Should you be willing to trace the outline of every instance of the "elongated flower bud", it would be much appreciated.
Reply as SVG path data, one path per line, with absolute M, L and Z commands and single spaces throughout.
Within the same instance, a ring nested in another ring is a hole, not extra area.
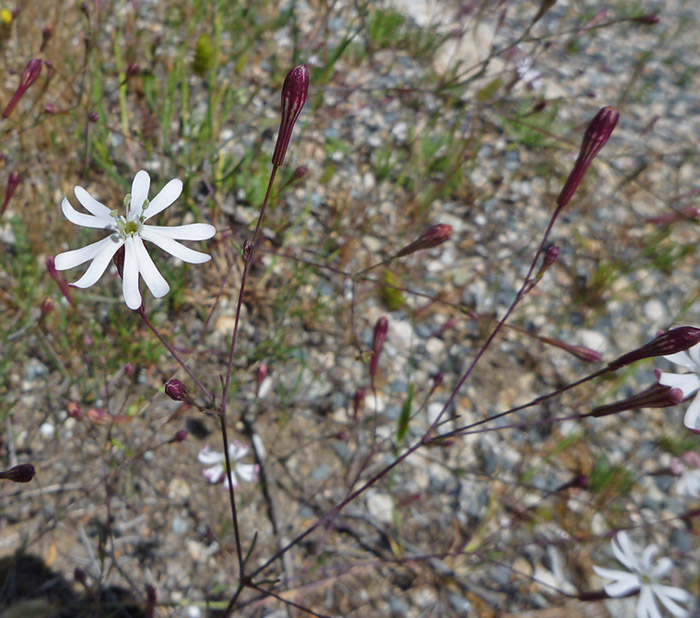
M 374 379 L 377 371 L 379 358 L 388 332 L 388 322 L 387 318 L 383 316 L 377 320 L 374 328 L 373 339 L 372 356 L 370 362 L 370 377 L 374 388 Z
M 656 383 L 643 391 L 629 398 L 610 404 L 596 407 L 591 412 L 592 416 L 599 417 L 605 416 L 632 409 L 647 408 L 659 408 L 673 406 L 681 402 L 684 398 L 683 391 L 679 388 L 673 388 Z
M 25 464 L 20 464 L 8 470 L 0 472 L 0 479 L 4 479 L 19 483 L 25 483 L 30 482 L 35 475 L 36 472 L 34 466 L 30 463 L 23 463 Z
M 438 224 L 429 228 L 422 233 L 419 238 L 400 250 L 394 257 L 402 257 L 423 249 L 433 248 L 447 241 L 451 237 L 453 226 L 446 224 Z
M 603 107 L 592 120 L 588 126 L 584 135 L 578 157 L 570 174 L 562 190 L 557 199 L 557 205 L 561 208 L 567 205 L 581 182 L 592 161 L 609 139 L 618 121 L 619 113 L 616 107 Z
M 11 172 L 9 176 L 8 175 L 8 180 L 2 207 L 0 207 L 0 217 L 4 213 L 10 201 L 16 190 L 20 180 L 20 175 L 16 172 Z
M 172 379 L 167 381 L 164 387 L 165 392 L 172 400 L 179 401 L 186 400 L 188 394 L 187 389 L 184 383 L 176 379 Z
M 5 108 L 2 115 L 3 119 L 8 117 L 12 112 L 29 87 L 37 80 L 40 75 L 42 67 L 42 61 L 39 59 L 32 59 L 26 66 L 21 77 L 19 86 L 10 101 Z
M 657 337 L 647 344 L 630 352 L 623 355 L 608 365 L 609 370 L 616 370 L 639 360 L 652 357 L 671 355 L 688 349 L 700 342 L 700 329 L 688 326 L 682 326 L 660 333 Z
M 284 160 L 294 126 L 307 98 L 309 82 L 309 74 L 306 65 L 298 65 L 287 74 L 282 90 L 281 111 L 281 121 L 275 149 L 272 158 L 272 162 L 275 167 L 281 166 Z
M 75 309 L 75 304 L 72 298 L 71 290 L 69 285 L 58 272 L 55 266 L 54 258 L 49 256 L 46 260 L 46 266 L 49 273 L 54 280 L 55 280 L 64 296 Z
M 544 253 L 542 264 L 537 274 L 536 278 L 540 279 L 545 273 L 554 263 L 558 258 L 560 253 L 560 249 L 557 245 L 553 245 L 548 247 Z

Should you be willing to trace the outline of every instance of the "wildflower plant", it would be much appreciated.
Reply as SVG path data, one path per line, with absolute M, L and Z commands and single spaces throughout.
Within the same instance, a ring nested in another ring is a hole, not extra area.
M 634 211 L 635 226 L 609 239 L 645 173 L 630 168 L 630 149 L 650 154 L 635 115 L 634 78 L 647 75 L 641 60 L 623 97 L 600 87 L 566 94 L 570 79 L 558 77 L 558 38 L 577 57 L 578 35 L 595 40 L 599 29 L 650 28 L 664 20 L 603 9 L 593 17 L 556 2 L 524 3 L 521 15 L 506 4 L 469 3 L 435 12 L 435 25 L 373 4 L 348 26 L 343 7 L 329 7 L 320 30 L 293 21 L 293 41 L 270 31 L 274 9 L 203 3 L 127 7 L 117 27 L 102 2 L 69 7 L 70 40 L 59 23 L 30 22 L 24 9 L 4 25 L 0 45 L 13 71 L 5 84 L 0 170 L 6 190 L 0 213 L 3 260 L 0 300 L 11 317 L 3 327 L 4 473 L 6 490 L 62 501 L 63 529 L 78 531 L 87 556 L 75 574 L 83 602 L 109 597 L 98 588 L 112 576 L 128 584 L 149 616 L 165 610 L 252 616 L 278 605 L 297 615 L 326 616 L 394 612 L 397 593 L 411 606 L 399 612 L 442 615 L 504 612 L 635 595 L 637 617 L 692 616 L 698 566 L 692 561 L 698 489 L 696 453 L 674 407 L 697 393 L 700 328 L 685 326 L 657 332 L 682 318 L 693 323 L 693 302 L 643 307 L 655 324 L 622 329 L 620 302 L 639 318 L 638 288 L 611 279 L 636 271 L 671 273 L 653 293 L 661 298 L 679 261 L 693 259 L 695 245 L 666 251 L 670 226 L 688 222 L 687 194 L 668 198 L 669 217 Z M 211 255 L 181 243 L 205 241 L 217 237 L 202 302 L 144 303 L 141 279 L 156 299 L 187 286 L 170 271 L 167 282 L 147 242 L 186 263 L 206 263 Z M 140 538 L 163 532 L 164 545 L 175 538 L 177 569 L 192 568 L 185 597 L 166 569 L 149 568 L 142 586 Z M 57 202 L 78 179 L 101 187 L 92 195 L 79 186 L 60 205 L 65 218 L 78 227 L 102 230 L 103 238 L 81 248 L 35 230 L 59 217 Z M 624 531 L 616 534 L 611 551 L 626 570 L 590 565 L 586 557 L 622 528 L 667 538 L 678 569 L 653 545 L 640 551 Z M 102 303 L 75 291 L 95 285 L 114 262 L 124 305 Z M 198 223 L 159 227 L 155 218 L 178 201 Z M 182 171 L 149 201 L 150 173 L 173 168 Z M 475 44 L 476 58 L 462 43 L 492 18 L 492 44 Z M 109 182 L 129 178 L 143 161 L 122 204 L 111 203 Z M 99 496 L 99 538 L 83 534 L 93 496 Z M 640 259 L 625 272 L 616 256 L 647 240 Z M 584 293 L 596 284 L 593 264 L 612 276 L 591 303 Z M 652 385 L 649 362 L 670 361 L 690 373 L 660 371 Z M 307 57 L 283 78 L 278 62 L 289 52 Z M 660 428 L 675 459 L 659 472 Z M 672 492 L 671 517 L 654 509 L 654 497 Z M 691 402 L 684 423 L 697 431 L 696 406 Z M 86 264 L 70 287 L 61 272 Z M 44 187 L 43 176 L 58 177 L 59 196 Z M 606 581 L 603 590 L 590 592 L 595 572 Z M 17 429 L 31 406 L 36 423 Z M 607 317 L 606 294 L 618 304 Z M 204 480 L 225 490 L 207 493 Z M 37 49 L 45 60 L 20 55 Z M 36 397 L 38 381 L 50 402 Z M 145 17 L 162 17 L 144 30 Z

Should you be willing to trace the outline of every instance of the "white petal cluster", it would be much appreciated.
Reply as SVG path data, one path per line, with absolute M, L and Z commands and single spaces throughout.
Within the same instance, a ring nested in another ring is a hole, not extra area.
M 614 580 L 603 588 L 610 597 L 621 597 L 639 591 L 639 598 L 635 614 L 636 618 L 663 618 L 657 600 L 676 618 L 690 617 L 690 612 L 678 603 L 691 603 L 694 597 L 681 588 L 660 584 L 659 580 L 669 574 L 673 567 L 672 561 L 666 557 L 653 561 L 659 547 L 653 544 L 646 547 L 640 554 L 625 531 L 620 531 L 612 542 L 612 550 L 618 561 L 626 567 L 627 571 L 611 569 L 594 566 L 594 570 L 599 576 Z
M 683 373 L 679 374 L 657 371 L 657 379 L 660 384 L 674 388 L 680 388 L 685 399 L 700 390 L 700 344 L 697 344 L 688 350 L 665 356 L 665 359 L 685 369 L 691 373 Z M 686 412 L 683 424 L 693 432 L 700 433 L 700 396 L 696 396 Z
M 181 194 L 183 185 L 179 179 L 170 180 L 150 203 L 147 198 L 150 186 L 150 177 L 146 171 L 141 170 L 134 177 L 131 194 L 125 196 L 126 216 L 119 214 L 117 210 L 112 210 L 92 197 L 86 190 L 79 186 L 75 186 L 75 194 L 80 204 L 91 214 L 84 214 L 75 210 L 65 197 L 62 203 L 62 210 L 67 219 L 78 226 L 110 231 L 110 236 L 83 248 L 65 252 L 56 256 L 55 265 L 58 270 L 66 270 L 90 261 L 90 265 L 82 277 L 72 285 L 81 288 L 90 287 L 99 280 L 117 251 L 124 245 L 123 292 L 124 300 L 130 309 L 135 310 L 140 308 L 142 300 L 139 288 L 139 277 L 143 278 L 147 287 L 156 299 L 165 296 L 170 289 L 168 283 L 159 272 L 144 246 L 144 240 L 150 241 L 180 260 L 191 263 L 204 263 L 210 259 L 209 255 L 188 248 L 176 241 L 181 240 L 201 241 L 213 237 L 217 230 L 212 225 L 200 223 L 172 227 L 145 225 L 145 221 L 160 213 L 172 204 Z
M 256 464 L 246 464 L 239 461 L 247 455 L 249 450 L 247 446 L 237 441 L 234 441 L 229 444 L 228 450 L 232 468 L 232 480 L 234 489 L 239 487 L 237 475 L 245 482 L 253 482 L 257 481 L 260 467 Z M 225 453 L 214 451 L 206 444 L 198 453 L 198 461 L 203 464 L 209 466 L 202 471 L 203 476 L 212 484 L 216 484 L 224 480 L 224 487 L 228 490 L 228 480 L 225 475 Z

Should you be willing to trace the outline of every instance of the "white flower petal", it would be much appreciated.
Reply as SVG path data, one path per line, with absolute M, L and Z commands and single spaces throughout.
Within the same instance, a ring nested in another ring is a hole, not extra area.
M 625 578 L 621 578 L 617 581 L 606 585 L 604 587 L 605 592 L 611 597 L 620 597 L 625 596 L 635 591 L 640 589 L 640 583 L 638 578 L 634 574 L 627 573 Z
M 663 618 L 654 596 L 653 594 L 648 586 L 643 586 L 640 595 L 638 602 L 636 613 L 637 618 Z
M 625 531 L 620 531 L 611 544 L 613 552 L 618 561 L 628 568 L 630 570 L 636 572 L 640 572 L 640 565 L 636 553 L 636 549 L 629 537 Z
M 698 366 L 685 351 L 681 351 L 673 354 L 664 356 L 663 358 L 691 372 L 697 372 Z
M 140 237 L 133 237 L 138 264 L 138 269 L 146 285 L 155 298 L 159 298 L 163 297 L 169 292 L 170 288 L 167 282 L 158 270 L 147 251 Z
M 659 384 L 673 388 L 680 388 L 683 392 L 683 396 L 687 397 L 700 388 L 700 378 L 695 374 L 678 374 L 665 372 L 661 372 L 658 380 Z
M 684 425 L 694 431 L 700 430 L 700 396 L 696 396 L 695 398 L 688 408 L 684 418 Z
M 677 618 L 683 618 L 689 616 L 690 611 L 680 606 L 676 601 L 687 603 L 691 602 L 693 598 L 687 591 L 676 587 L 657 584 L 651 584 L 651 591 L 657 596 L 659 600 L 666 608 L 670 612 Z
M 216 228 L 209 224 L 199 223 L 177 226 L 154 226 L 148 225 L 143 227 L 170 239 L 199 241 L 208 239 L 212 237 L 216 234 Z
M 93 215 L 103 218 L 111 218 L 111 210 L 106 206 L 94 198 L 83 187 L 77 186 L 73 188 L 75 195 L 81 205 Z
M 150 178 L 148 174 L 145 170 L 140 170 L 135 176 L 132 183 L 131 202 L 128 211 L 128 220 L 136 220 L 141 216 L 143 204 L 147 198 L 150 185 Z
M 141 237 L 152 242 L 168 253 L 181 260 L 190 263 L 203 263 L 208 261 L 212 258 L 207 254 L 190 249 L 157 231 L 153 231 L 153 226 L 144 226 L 142 230 Z
M 55 266 L 57 270 L 66 270 L 84 263 L 95 258 L 100 253 L 112 242 L 119 239 L 118 235 L 111 235 L 99 241 L 86 246 L 82 248 L 68 251 L 61 253 L 54 258 Z
M 248 482 L 256 482 L 258 478 L 259 469 L 259 465 L 253 464 L 240 463 L 235 466 L 235 472 L 240 476 L 243 481 Z
M 74 209 L 68 200 L 64 198 L 61 205 L 64 216 L 71 222 L 76 225 L 89 228 L 100 229 L 110 229 L 116 232 L 116 227 L 113 217 L 106 217 L 87 215 L 79 212 Z
M 651 578 L 655 580 L 661 579 L 670 573 L 673 568 L 673 563 L 671 559 L 667 557 L 662 557 L 664 558 L 659 559 L 656 565 L 652 567 L 651 565 L 646 574 Z
M 235 472 L 232 471 L 231 476 L 233 484 L 233 488 L 234 490 L 239 488 L 239 485 Z M 225 476 L 223 486 L 224 484 L 224 488 L 228 490 L 229 485 L 228 482 L 228 478 L 229 477 Z
M 182 192 L 183 185 L 181 180 L 177 179 L 173 179 L 166 184 L 150 203 L 144 212 L 146 220 L 158 214 L 167 208 L 179 197 Z
M 654 544 L 650 544 L 643 550 L 641 558 L 642 572 L 647 573 L 653 570 L 653 557 L 659 552 L 658 546 Z
M 103 244 L 102 250 L 97 254 L 88 268 L 81 278 L 73 284 L 76 288 L 86 288 L 91 286 L 97 282 L 104 273 L 117 250 L 122 246 L 123 242 L 118 235 L 112 235 L 96 244 Z
M 229 457 L 234 460 L 238 460 L 246 456 L 249 452 L 249 448 L 244 444 L 238 441 L 234 441 L 229 444 L 228 450 L 229 452 Z
M 211 465 L 221 463 L 224 459 L 223 453 L 212 450 L 209 445 L 205 445 L 198 453 L 197 459 L 201 463 L 207 465 Z
M 695 372 L 700 368 L 700 345 L 696 344 L 687 351 L 691 359 L 695 364 Z
M 142 301 L 139 289 L 139 279 L 138 258 L 133 237 L 128 237 L 125 242 L 125 255 L 123 273 L 123 296 L 128 307 L 134 311 L 140 308 Z
M 209 468 L 204 469 L 202 472 L 203 475 L 210 483 L 215 484 L 221 481 L 221 479 L 224 475 L 225 470 L 223 464 L 217 464 Z

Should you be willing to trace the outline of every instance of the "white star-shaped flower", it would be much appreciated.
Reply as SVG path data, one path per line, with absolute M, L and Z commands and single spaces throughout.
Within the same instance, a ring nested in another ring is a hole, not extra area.
M 74 189 L 76 198 L 90 214 L 84 214 L 75 210 L 65 197 L 62 203 L 62 211 L 68 220 L 79 226 L 108 230 L 110 235 L 99 241 L 82 248 L 61 253 L 55 257 L 55 267 L 59 270 L 66 270 L 90 261 L 90 265 L 82 277 L 71 285 L 81 288 L 90 287 L 99 280 L 115 254 L 121 247 L 125 247 L 123 274 L 123 296 L 128 307 L 133 310 L 139 309 L 142 301 L 139 289 L 139 275 L 155 298 L 164 297 L 170 289 L 167 282 L 160 273 L 146 250 L 143 241 L 148 240 L 182 261 L 192 263 L 203 263 L 210 260 L 210 256 L 186 247 L 177 241 L 182 240 L 202 241 L 213 237 L 217 230 L 212 225 L 201 223 L 168 227 L 164 226 L 144 225 L 147 220 L 163 211 L 179 197 L 182 191 L 182 182 L 178 179 L 170 180 L 151 202 L 147 198 L 151 179 L 146 171 L 141 170 L 135 176 L 132 185 L 132 192 L 125 197 L 126 216 L 120 215 L 117 210 L 112 210 L 92 197 L 86 190 L 79 186 Z
M 673 562 L 668 558 L 664 557 L 653 563 L 654 556 L 658 553 L 658 547 L 653 544 L 645 548 L 640 554 L 625 531 L 620 531 L 612 542 L 612 549 L 615 556 L 629 571 L 602 568 L 594 565 L 593 569 L 600 576 L 614 581 L 604 586 L 605 592 L 611 597 L 622 597 L 639 590 L 639 598 L 635 618 L 663 618 L 656 599 L 676 618 L 683 618 L 691 614 L 678 603 L 690 603 L 693 599 L 692 595 L 683 589 L 658 583 L 660 579 L 666 576 L 673 568 Z
M 662 357 L 690 372 L 680 374 L 664 372 L 656 369 L 656 378 L 661 385 L 682 389 L 684 399 L 689 397 L 700 389 L 700 343 L 687 350 Z M 696 396 L 686 411 L 684 425 L 695 433 L 700 433 L 700 396 Z
M 693 451 L 689 451 L 671 461 L 671 471 L 676 475 L 680 477 L 676 485 L 676 490 L 679 495 L 692 499 L 696 499 L 700 498 L 700 454 Z
M 259 466 L 255 464 L 240 463 L 239 460 L 246 456 L 249 450 L 247 446 L 237 441 L 230 442 L 228 449 L 232 467 L 232 478 L 234 489 L 238 488 L 237 474 L 244 481 L 249 482 L 253 482 L 257 481 L 259 470 Z M 228 489 L 228 480 L 225 475 L 225 457 L 224 453 L 211 450 L 209 446 L 205 445 L 198 453 L 198 461 L 203 464 L 210 466 L 202 471 L 203 476 L 211 483 L 216 485 L 224 478 L 224 487 Z

